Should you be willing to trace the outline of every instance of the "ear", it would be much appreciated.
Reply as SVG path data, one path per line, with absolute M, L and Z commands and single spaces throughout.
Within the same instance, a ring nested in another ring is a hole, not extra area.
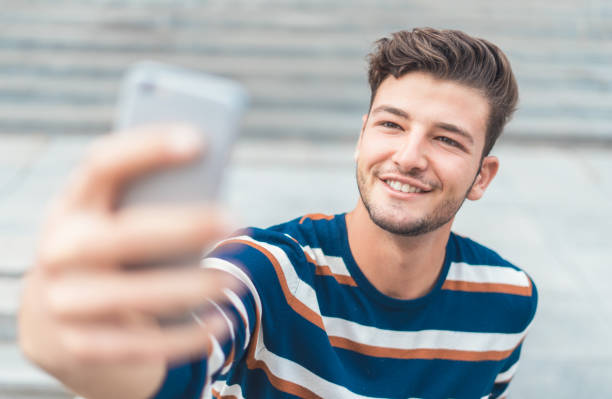
M 366 126 L 369 114 L 367 113 L 362 116 L 362 125 L 358 141 L 355 148 L 354 157 L 355 161 L 356 161 L 359 155 L 359 149 L 364 131 Z
M 479 199 L 483 196 L 485 191 L 496 175 L 499 168 L 499 161 L 497 157 L 493 156 L 488 156 L 483 159 L 480 171 L 473 184 L 467 196 L 468 199 L 474 201 Z

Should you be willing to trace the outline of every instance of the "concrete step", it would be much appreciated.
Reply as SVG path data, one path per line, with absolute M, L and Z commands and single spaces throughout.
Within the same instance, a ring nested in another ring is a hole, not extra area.
M 233 77 L 244 82 L 253 95 L 253 108 L 247 117 L 245 132 L 250 137 L 317 137 L 343 139 L 354 135 L 353 118 L 361 116 L 368 101 L 364 57 L 375 38 L 392 30 L 418 25 L 430 25 L 463 28 L 497 42 L 510 56 L 522 89 L 521 108 L 508 132 L 519 132 L 516 137 L 532 134 L 555 136 L 546 132 L 546 125 L 557 126 L 563 120 L 563 136 L 612 138 L 607 128 L 612 82 L 612 41 L 606 15 L 612 14 L 609 2 L 594 1 L 584 5 L 577 1 L 545 2 L 520 1 L 494 5 L 482 0 L 465 1 L 460 8 L 448 14 L 445 2 L 364 1 L 236 1 L 176 4 L 168 1 L 143 2 L 135 1 L 87 4 L 65 0 L 60 3 L 40 0 L 24 4 L 12 2 L 0 16 L 0 130 L 17 132 L 97 132 L 109 130 L 118 79 L 128 64 L 143 58 L 150 58 Z
M 363 92 L 349 100 L 329 98 L 318 102 L 315 95 L 311 99 L 293 98 L 275 98 L 273 102 L 266 98 L 255 98 L 253 105 L 244 118 L 244 137 L 303 137 L 310 140 L 317 139 L 344 140 L 355 136 L 360 128 L 360 117 L 367 109 L 368 92 Z M 545 135 L 552 140 L 567 136 L 590 136 L 612 137 L 611 128 L 612 115 L 609 111 L 612 106 L 612 98 L 606 95 L 565 92 L 537 93 L 529 92 L 523 94 L 517 115 L 507 128 L 507 135 L 534 134 Z M 16 105 L 5 106 L 0 101 L 0 129 L 17 132 L 78 133 L 102 133 L 111 130 L 115 111 L 112 97 L 80 103 L 78 95 L 62 97 L 59 103 L 39 99 Z M 75 119 L 75 107 L 78 107 L 78 119 Z
M 21 293 L 21 278 L 15 277 L 0 277 L 0 349 L 2 342 L 15 342 L 17 337 L 16 322 L 16 317 L 19 305 L 19 300 Z M 4 359 L 0 357 L 0 364 Z M 0 366 L 0 374 L 2 368 Z
M 507 28 L 517 30 L 515 20 L 520 20 L 523 26 L 529 21 L 533 21 L 533 26 L 548 34 L 560 32 L 569 32 L 576 17 L 595 19 L 596 15 L 578 1 L 564 2 L 532 2 L 520 1 L 506 4 L 496 3 L 494 7 L 482 1 L 470 2 L 453 11 L 452 15 L 441 13 L 445 4 L 438 5 L 421 1 L 408 4 L 404 2 L 377 2 L 375 6 L 370 2 L 333 2 L 304 4 L 289 2 L 265 2 L 257 1 L 252 3 L 244 2 L 229 2 L 225 5 L 215 2 L 203 5 L 190 5 L 181 7 L 174 4 L 155 4 L 122 6 L 115 3 L 114 6 L 83 4 L 79 7 L 72 3 L 66 8 L 49 6 L 54 2 L 39 2 L 33 7 L 7 13 L 5 18 L 22 22 L 35 22 L 44 15 L 44 19 L 64 23 L 90 23 L 106 19 L 113 19 L 115 26 L 121 26 L 117 21 L 126 21 L 137 27 L 159 25 L 161 21 L 168 20 L 174 22 L 181 17 L 198 21 L 194 25 L 201 25 L 201 20 L 209 20 L 217 25 L 234 26 L 256 26 L 279 25 L 279 16 L 285 17 L 281 23 L 299 28 L 320 28 L 326 25 L 335 29 L 344 29 L 348 26 L 380 24 L 395 25 L 413 25 L 412 20 L 422 22 L 432 18 L 449 26 L 455 26 L 459 17 L 468 24 L 475 22 L 479 25 L 496 22 L 489 19 L 483 22 L 482 17 L 491 17 L 497 15 L 498 20 L 506 23 L 498 27 L 502 29 Z M 337 24 L 338 17 L 346 16 L 349 11 L 352 18 L 344 20 L 343 24 Z M 597 10 L 607 7 L 603 1 L 594 6 Z M 598 26 L 590 26 L 582 30 L 593 30 Z M 137 24 L 133 22 L 139 18 L 145 20 Z M 554 21 L 549 27 L 547 21 Z M 231 9 L 231 15 L 227 15 Z
M 116 73 L 125 68 L 130 64 L 145 58 L 174 63 L 190 68 L 206 70 L 215 73 L 226 75 L 252 75 L 263 76 L 285 75 L 321 75 L 342 76 L 346 74 L 364 76 L 365 64 L 363 60 L 364 54 L 357 57 L 324 57 L 314 58 L 308 55 L 287 57 L 281 54 L 274 56 L 252 56 L 236 54 L 230 55 L 215 55 L 184 53 L 179 54 L 151 51 L 144 53 L 100 53 L 94 50 L 90 51 L 67 51 L 41 50 L 26 52 L 16 49 L 5 49 L 0 52 L 0 64 L 11 67 L 7 72 L 24 67 L 25 70 L 74 68 L 78 70 L 85 68 L 96 70 L 111 70 Z
M 108 114 L 108 107 L 113 107 L 117 99 L 118 79 L 98 80 L 59 78 L 44 78 L 32 76 L 0 79 L 0 86 L 5 87 L 0 96 L 0 109 L 6 109 L 5 120 L 31 117 L 27 112 L 39 111 L 35 107 L 55 105 L 84 106 L 92 110 L 100 105 L 100 118 L 106 118 Z M 259 79 L 254 78 L 243 81 L 250 93 L 253 112 L 269 109 L 280 112 L 292 109 L 308 110 L 317 109 L 331 110 L 341 112 L 345 110 L 366 110 L 369 92 L 365 84 L 348 82 L 331 85 L 328 81 L 315 80 L 311 81 Z M 530 115 L 541 116 L 552 113 L 563 114 L 567 117 L 573 112 L 578 117 L 612 117 L 609 111 L 612 107 L 612 96 L 604 90 L 594 90 L 589 87 L 589 80 L 583 79 L 580 86 L 577 81 L 575 87 L 534 87 L 528 84 L 520 93 L 520 107 L 519 118 Z M 15 110 L 15 104 L 19 105 L 22 111 Z M 44 118 L 54 118 L 45 114 Z
M 42 49 L 94 49 L 98 51 L 136 52 L 165 50 L 170 51 L 194 51 L 214 53 L 230 52 L 270 52 L 274 51 L 287 53 L 306 52 L 316 50 L 321 54 L 338 52 L 346 54 L 362 53 L 376 37 L 377 29 L 366 28 L 358 34 L 345 30 L 326 31 L 322 30 L 304 32 L 277 25 L 273 25 L 267 28 L 243 26 L 232 30 L 234 34 L 228 35 L 228 28 L 213 25 L 202 21 L 198 24 L 177 26 L 172 28 L 156 27 L 149 29 L 117 29 L 111 26 L 99 26 L 95 27 L 72 24 L 59 25 L 43 21 L 35 24 L 26 24 L 6 21 L 2 28 L 3 35 L 0 41 L 0 48 L 19 48 L 27 50 Z M 493 29 L 489 32 L 483 27 L 482 22 L 474 26 L 490 40 L 501 43 L 510 48 L 540 50 L 537 55 L 545 58 L 549 53 L 562 50 L 569 55 L 585 53 L 609 57 L 610 45 L 609 40 L 598 40 L 580 36 L 562 35 L 558 37 L 549 37 L 545 35 L 523 36 L 520 31 L 508 32 Z M 510 25 L 511 21 L 504 19 L 504 25 Z M 541 51 L 543 43 L 547 45 L 546 51 Z M 388 28 L 384 33 L 391 33 Z M 542 31 L 547 28 L 541 25 Z M 49 31 L 53 31 L 53 35 L 49 35 Z

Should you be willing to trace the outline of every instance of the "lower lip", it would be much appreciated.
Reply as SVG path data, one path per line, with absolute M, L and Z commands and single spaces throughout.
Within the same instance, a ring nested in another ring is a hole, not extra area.
M 417 198 L 427 193 L 425 192 L 418 192 L 408 193 L 395 190 L 389 186 L 386 182 L 381 180 L 381 181 L 383 185 L 390 194 L 394 196 L 402 199 L 406 199 Z

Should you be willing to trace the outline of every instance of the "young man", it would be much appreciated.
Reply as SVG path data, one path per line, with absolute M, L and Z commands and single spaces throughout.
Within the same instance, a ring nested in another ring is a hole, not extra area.
M 149 258 L 200 246 L 219 236 L 220 222 L 202 211 L 198 220 L 187 210 L 143 210 L 117 215 L 111 205 L 121 182 L 155 166 L 171 164 L 196 156 L 186 135 L 160 136 L 144 149 L 136 139 L 107 139 L 92 152 L 92 158 L 57 204 L 41 247 L 39 263 L 27 280 L 21 316 L 21 342 L 26 354 L 77 392 L 92 398 L 114 397 L 197 398 L 210 395 L 219 398 L 490 398 L 503 397 L 516 368 L 523 340 L 534 315 L 538 296 L 530 277 L 491 250 L 451 232 L 452 219 L 465 199 L 479 200 L 499 169 L 498 159 L 488 154 L 515 107 L 519 93 L 507 59 L 496 46 L 457 31 L 419 29 L 394 33 L 390 39 L 381 39 L 370 59 L 371 104 L 363 123 L 355 154 L 360 197 L 353 211 L 338 215 L 311 214 L 267 229 L 249 229 L 219 243 L 204 261 L 202 270 L 126 271 L 116 266 L 122 261 Z M 161 327 L 152 315 L 167 314 L 208 300 L 209 311 L 195 316 L 200 326 Z M 124 149 L 110 162 L 104 159 L 119 147 Z

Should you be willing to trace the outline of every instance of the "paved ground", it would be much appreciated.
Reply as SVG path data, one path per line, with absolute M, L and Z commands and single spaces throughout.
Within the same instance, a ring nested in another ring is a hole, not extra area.
M 540 294 L 540 305 L 535 324 L 526 344 L 524 356 L 513 389 L 516 398 L 540 398 L 553 396 L 559 398 L 612 398 L 612 388 L 603 382 L 612 377 L 612 346 L 608 343 L 612 332 L 612 299 L 609 294 L 609 283 L 612 279 L 610 260 L 612 253 L 608 231 L 612 210 L 612 149 L 506 145 L 502 144 L 496 150 L 503 164 L 500 173 L 484 199 L 475 203 L 467 203 L 456 223 L 456 230 L 490 245 L 527 270 L 537 282 Z M 257 141 L 240 143 L 225 182 L 225 199 L 230 206 L 241 214 L 245 224 L 269 225 L 310 211 L 338 212 L 350 209 L 355 204 L 356 192 L 353 175 L 352 144 L 317 145 L 303 142 L 284 143 Z M 13 318 L 18 290 L 18 277 L 29 264 L 36 229 L 46 201 L 60 184 L 68 169 L 81 155 L 90 136 L 5 136 L 0 137 L 2 143 L 0 160 L 13 159 L 13 166 L 3 165 L 2 188 L 11 187 L 17 178 L 22 183 L 3 193 L 0 204 L 0 248 L 4 256 L 0 269 L 5 276 L 0 279 L 1 311 L 6 317 L 3 328 L 7 343 L 0 345 L 0 391 L 23 392 L 24 386 L 41 389 L 52 385 L 51 381 L 22 363 L 10 339 L 14 332 Z M 28 166 L 19 169 L 19 158 Z

